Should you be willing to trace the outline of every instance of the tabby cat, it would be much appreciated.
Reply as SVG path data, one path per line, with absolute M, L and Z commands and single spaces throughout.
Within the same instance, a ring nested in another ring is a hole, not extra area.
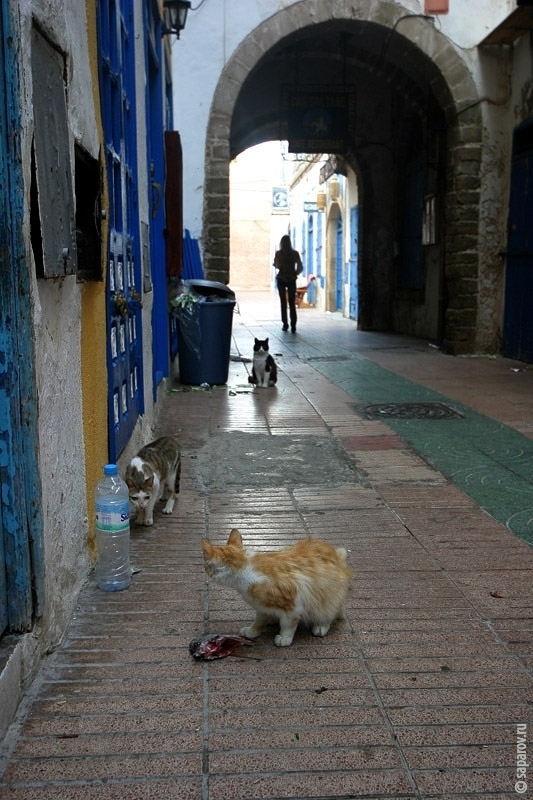
M 138 453 L 131 461 L 126 470 L 125 479 L 129 489 L 130 502 L 136 510 L 136 523 L 148 526 L 153 525 L 153 517 L 154 507 L 159 498 L 167 501 L 162 513 L 168 514 L 172 513 L 179 491 L 181 471 L 181 457 L 180 448 L 177 440 L 171 437 L 162 437 L 141 448 Z
M 248 378 L 249 382 L 260 387 L 264 388 L 275 385 L 277 380 L 277 366 L 272 356 L 269 352 L 269 338 L 262 340 L 254 338 L 252 373 Z
M 257 637 L 271 621 L 279 620 L 280 633 L 275 636 L 274 644 L 281 647 L 291 645 L 299 621 L 309 626 L 315 636 L 325 637 L 334 619 L 344 616 L 344 604 L 353 572 L 346 564 L 346 549 L 333 547 L 324 541 L 308 538 L 278 551 L 254 552 L 243 547 L 241 533 L 236 529 L 232 529 L 226 545 L 214 546 L 207 539 L 202 540 L 205 570 L 209 576 L 222 585 L 237 590 L 246 602 L 256 610 L 256 618 L 252 625 L 243 627 L 240 632 L 242 636 L 252 639 Z

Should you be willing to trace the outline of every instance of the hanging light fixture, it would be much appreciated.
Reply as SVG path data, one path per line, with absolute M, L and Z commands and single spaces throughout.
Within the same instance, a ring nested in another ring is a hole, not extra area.
M 317 210 L 320 212 L 324 212 L 326 208 L 326 194 L 324 189 L 320 188 L 317 192 L 316 202 L 317 206 Z
M 338 201 L 340 194 L 340 186 L 339 181 L 336 175 L 333 175 L 328 184 L 329 188 L 329 193 L 331 201 Z
M 163 0 L 164 18 L 164 27 L 161 35 L 176 34 L 177 38 L 180 39 L 180 32 L 184 29 L 186 22 L 187 15 L 192 3 L 188 0 Z

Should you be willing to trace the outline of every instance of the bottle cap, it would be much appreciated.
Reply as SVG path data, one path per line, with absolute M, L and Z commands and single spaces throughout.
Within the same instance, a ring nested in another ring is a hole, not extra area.
M 104 466 L 104 473 L 106 476 L 111 475 L 117 475 L 118 473 L 118 468 L 116 464 L 108 464 Z

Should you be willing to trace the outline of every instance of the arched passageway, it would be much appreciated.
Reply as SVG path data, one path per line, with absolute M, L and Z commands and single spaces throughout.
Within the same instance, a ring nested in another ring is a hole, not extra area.
M 356 14 L 352 4 L 343 19 L 342 4 L 336 3 L 334 19 L 330 1 L 314 5 L 311 19 L 307 2 L 279 12 L 252 32 L 235 52 L 222 73 L 212 105 L 206 143 L 206 176 L 204 196 L 204 260 L 206 275 L 217 280 L 229 280 L 229 159 L 257 142 L 287 138 L 287 122 L 281 100 L 285 86 L 353 87 L 355 96 L 354 133 L 344 158 L 358 175 L 360 199 L 359 322 L 363 329 L 422 335 L 441 340 L 451 353 L 472 352 L 476 344 L 478 256 L 477 249 L 482 131 L 477 93 L 469 72 L 445 37 L 436 30 L 432 19 L 405 13 L 395 4 L 360 2 Z M 425 215 L 431 215 L 428 240 L 420 240 Z

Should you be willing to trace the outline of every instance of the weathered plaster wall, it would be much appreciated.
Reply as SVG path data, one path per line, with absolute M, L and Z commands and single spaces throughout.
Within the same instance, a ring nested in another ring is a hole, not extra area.
M 35 355 L 39 410 L 39 456 L 41 470 L 44 530 L 46 594 L 46 614 L 42 620 L 49 646 L 56 644 L 73 609 L 76 596 L 88 569 L 87 546 L 88 524 L 86 499 L 80 356 L 81 329 L 80 318 L 80 289 L 72 275 L 60 282 L 39 281 L 34 296 L 36 310 L 35 325 Z
M 37 280 L 31 250 L 28 212 L 26 216 L 27 265 L 33 280 L 32 302 L 34 311 L 34 342 L 39 411 L 39 454 L 42 488 L 42 503 L 44 534 L 46 611 L 36 630 L 43 639 L 42 646 L 46 650 L 57 643 L 72 612 L 77 593 L 88 571 L 87 535 L 88 525 L 85 473 L 85 452 L 81 382 L 81 286 L 72 275 L 59 280 Z M 67 57 L 68 95 L 67 111 L 70 130 L 71 160 L 73 165 L 75 138 L 93 156 L 98 156 L 99 144 L 94 122 L 95 116 L 91 81 L 86 80 L 90 71 L 85 14 L 76 13 L 75 0 L 44 2 L 23 3 L 21 7 L 21 74 L 23 79 L 26 117 L 22 130 L 26 199 L 29 208 L 31 149 L 33 121 L 31 66 L 31 36 L 32 18 Z

